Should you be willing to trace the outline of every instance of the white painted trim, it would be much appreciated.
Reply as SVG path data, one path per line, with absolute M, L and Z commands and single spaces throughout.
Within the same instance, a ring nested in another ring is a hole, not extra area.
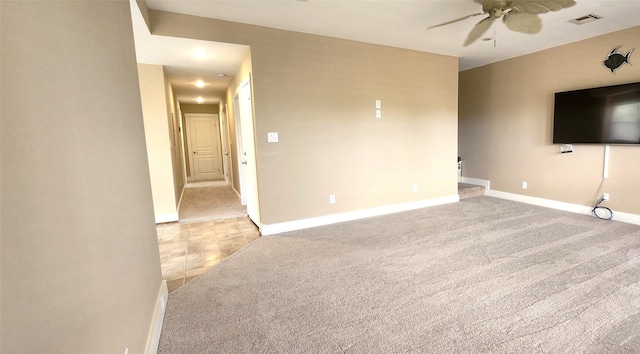
M 606 179 L 608 178 L 609 165 L 610 147 L 609 145 L 605 145 L 604 154 L 603 173 L 603 178 Z
M 185 188 L 194 188 L 205 187 L 220 186 L 224 186 L 228 185 L 225 180 L 221 179 L 220 180 L 204 181 L 200 182 L 198 181 L 185 184 Z
M 242 206 L 242 198 L 238 190 L 236 190 L 236 188 L 232 186 L 232 189 L 235 193 L 237 199 L 241 204 Z
M 465 177 L 461 177 L 461 183 L 473 184 L 475 185 L 484 186 L 487 191 L 490 190 L 490 181 L 488 180 Z
M 145 351 L 146 354 L 157 354 L 162 328 L 168 297 L 168 289 L 166 280 L 163 280 L 160 287 L 153 315 Z
M 156 224 L 171 222 L 174 222 L 179 220 L 179 216 L 177 212 L 173 213 L 165 214 L 158 215 L 155 215 L 155 220 Z
M 454 195 L 408 203 L 384 206 L 380 207 L 318 217 L 298 220 L 269 225 L 265 224 L 261 224 L 260 231 L 263 236 L 273 235 L 286 232 L 315 227 L 367 218 L 377 216 L 418 209 L 439 205 L 457 202 L 459 201 L 459 195 Z
M 493 197 L 509 200 L 525 203 L 544 207 L 576 213 L 590 215 L 593 207 L 589 207 L 575 204 L 557 201 L 541 198 L 517 194 L 493 190 L 489 190 L 486 195 Z
M 522 195 L 492 190 L 487 190 L 487 196 L 510 200 L 544 207 L 586 215 L 592 215 L 592 211 L 593 207 L 557 201 L 541 198 Z M 640 225 L 640 215 L 618 212 L 613 211 L 614 215 L 613 220 L 623 222 Z
M 186 187 L 187 186 L 183 186 L 183 188 L 180 195 L 177 206 L 176 211 L 177 209 L 178 216 L 179 214 L 179 213 L 182 201 L 183 201 L 184 194 Z M 179 220 L 179 216 L 178 217 Z
M 613 211 L 614 216 L 613 219 L 614 220 L 632 224 L 640 225 L 640 215 L 621 212 Z

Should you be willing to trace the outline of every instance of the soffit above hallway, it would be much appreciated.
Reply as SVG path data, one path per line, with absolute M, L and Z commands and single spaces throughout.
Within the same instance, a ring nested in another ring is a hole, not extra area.
M 619 1 L 576 0 L 576 5 L 559 11 L 542 14 L 543 27 L 540 33 L 533 35 L 519 33 L 508 30 L 502 21 L 495 21 L 495 25 L 483 37 L 494 37 L 494 28 L 496 44 L 493 40 L 478 41 L 466 47 L 462 45 L 468 33 L 483 16 L 474 17 L 442 27 L 427 29 L 428 27 L 482 11 L 482 5 L 471 0 L 440 0 L 418 1 L 380 0 L 363 1 L 331 0 L 311 0 L 307 1 L 285 0 L 232 1 L 146 0 L 148 7 L 152 9 L 308 33 L 459 57 L 461 71 L 510 58 L 640 25 L 640 1 L 635 0 Z M 603 18 L 599 20 L 579 26 L 568 21 L 593 13 Z
M 222 101 L 226 91 L 239 67 L 249 52 L 249 46 L 199 40 L 153 35 L 151 34 L 137 4 L 134 0 L 130 0 L 132 20 L 136 51 L 137 62 L 143 64 L 162 65 L 173 90 L 174 95 L 179 102 L 191 104 L 201 103 L 206 104 L 216 104 Z M 199 87 L 195 84 L 200 80 L 204 83 L 204 87 Z M 202 102 L 196 102 L 197 97 L 202 97 Z

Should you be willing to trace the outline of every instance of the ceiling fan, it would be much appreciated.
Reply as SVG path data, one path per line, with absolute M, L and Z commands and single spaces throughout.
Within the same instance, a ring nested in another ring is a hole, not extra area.
M 471 31 L 464 43 L 466 47 L 481 37 L 491 26 L 495 20 L 501 18 L 505 24 L 510 30 L 523 33 L 534 34 L 539 32 L 542 27 L 542 21 L 538 15 L 544 13 L 551 11 L 556 11 L 570 7 L 577 3 L 573 0 L 473 0 L 482 5 L 482 12 L 473 14 L 450 21 L 429 27 L 429 29 L 446 25 L 461 21 L 474 16 L 489 15 L 477 23 Z

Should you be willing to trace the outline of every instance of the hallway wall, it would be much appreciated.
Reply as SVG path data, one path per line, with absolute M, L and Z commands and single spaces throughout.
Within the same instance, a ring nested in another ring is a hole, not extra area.
M 170 115 L 165 76 L 163 66 L 147 64 L 138 64 L 138 73 L 146 142 L 156 223 L 177 221 L 178 217 L 174 170 L 172 152 L 172 140 Z
M 0 276 L 1 280 L 0 353 L 124 353 L 127 347 L 131 354 L 144 352 L 162 282 L 144 132 L 129 4 L 125 1 L 73 2 L 0 1 L 1 69 L 1 207 Z

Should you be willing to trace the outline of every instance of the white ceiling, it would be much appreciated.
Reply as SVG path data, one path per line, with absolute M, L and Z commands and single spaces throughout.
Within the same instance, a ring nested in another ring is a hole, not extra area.
M 559 11 L 542 14 L 543 28 L 536 36 L 509 31 L 500 20 L 484 37 L 493 37 L 495 28 L 495 41 L 478 41 L 466 47 L 462 45 L 468 33 L 483 16 L 474 17 L 442 27 L 427 29 L 431 26 L 481 11 L 481 5 L 471 0 L 423 0 L 419 1 L 401 0 L 232 0 L 201 1 L 179 0 L 145 0 L 149 8 L 166 11 L 283 29 L 459 57 L 460 71 L 506 59 L 640 25 L 640 0 L 577 0 L 575 6 Z M 211 81 L 210 88 L 218 88 L 206 98 L 218 102 L 229 80 L 219 80 L 215 75 L 221 71 L 232 77 L 249 48 L 243 46 L 156 36 L 150 35 L 136 7 L 133 16 L 136 29 L 136 43 L 139 62 L 165 65 L 175 91 L 189 101 L 197 91 L 186 90 L 198 75 Z M 218 56 L 198 61 L 188 54 L 196 47 L 201 47 Z M 592 13 L 601 16 L 600 20 L 580 25 L 567 22 Z M 612 43 L 612 47 L 625 43 Z

